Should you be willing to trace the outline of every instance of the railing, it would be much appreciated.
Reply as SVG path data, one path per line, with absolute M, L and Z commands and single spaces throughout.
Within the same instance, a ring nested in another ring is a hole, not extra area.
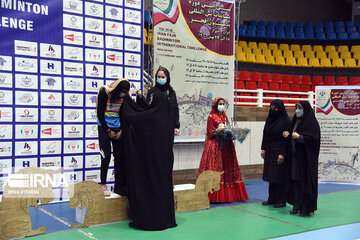
M 234 92 L 235 96 L 234 97 L 234 105 L 237 106 L 254 106 L 261 107 L 268 106 L 271 104 L 269 103 L 264 102 L 264 100 L 274 100 L 275 98 L 273 97 L 264 97 L 264 93 L 267 94 L 276 94 L 283 95 L 296 96 L 303 95 L 308 97 L 306 98 L 302 98 L 280 97 L 276 97 L 277 100 L 278 99 L 292 102 L 297 101 L 309 101 L 309 102 L 313 108 L 314 106 L 314 91 L 304 92 L 280 91 L 276 91 L 259 89 L 255 90 L 235 89 Z M 235 99 L 254 99 L 257 101 L 255 102 L 239 102 Z M 241 93 L 249 93 L 256 94 L 256 96 L 240 96 Z M 294 104 L 292 103 L 284 103 L 285 106 L 294 106 Z

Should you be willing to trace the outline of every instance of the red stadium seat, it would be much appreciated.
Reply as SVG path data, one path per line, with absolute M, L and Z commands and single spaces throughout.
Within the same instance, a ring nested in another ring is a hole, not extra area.
M 312 83 L 311 76 L 305 75 L 303 75 L 302 78 L 302 84 L 312 85 Z
M 280 98 L 288 98 L 289 96 L 288 95 L 280 94 L 277 96 Z M 288 104 L 290 102 L 288 100 L 280 99 L 282 100 L 284 104 Z
M 279 83 L 274 82 L 270 82 L 269 85 L 269 90 L 278 91 L 280 91 Z
M 270 103 L 275 99 L 278 97 L 274 94 L 266 94 L 266 97 L 270 97 L 273 99 L 267 99 L 266 98 L 265 103 Z
M 240 75 L 238 71 L 234 70 L 234 79 L 235 81 L 240 80 Z
M 240 80 L 245 81 L 249 81 L 250 79 L 250 72 L 248 71 L 240 71 Z
M 312 85 L 302 84 L 301 87 L 301 91 L 304 92 L 312 91 Z
M 324 85 L 330 85 L 328 86 L 335 85 L 336 85 L 335 77 L 333 76 L 325 76 L 324 83 Z
M 269 89 L 268 84 L 267 82 L 259 82 L 258 85 L 258 89 L 268 90 Z
M 290 91 L 290 84 L 286 83 L 282 83 L 281 85 L 280 83 L 280 90 L 283 91 Z
M 339 77 L 337 77 L 336 81 L 337 85 L 348 85 L 348 81 L 347 77 L 341 76 Z
M 360 85 L 360 77 L 350 77 L 349 81 L 349 85 Z
M 282 78 L 281 74 L 277 73 L 273 73 L 272 76 L 272 78 L 273 82 L 280 83 L 282 83 Z
M 272 77 L 270 73 L 262 73 L 261 77 L 262 81 L 268 82 L 272 82 Z
M 261 80 L 261 74 L 258 72 L 251 72 L 251 76 L 250 77 L 251 81 L 260 82 Z
M 315 86 L 320 85 L 324 85 L 323 77 L 321 76 L 314 76 L 313 79 L 313 85 Z
M 245 89 L 245 85 L 244 81 L 239 80 L 235 82 L 234 83 L 234 88 L 237 89 Z
M 295 83 L 291 84 L 291 91 L 296 92 L 301 92 L 301 89 L 300 84 L 296 84 Z
M 292 75 L 292 83 L 301 84 L 302 83 L 301 80 L 301 76 L 299 75 Z
M 256 82 L 252 81 L 248 81 L 246 84 L 246 89 L 251 90 L 256 90 L 257 89 L 257 85 Z
M 283 74 L 282 79 L 282 83 L 286 83 L 291 84 L 292 82 L 291 75 L 287 74 Z

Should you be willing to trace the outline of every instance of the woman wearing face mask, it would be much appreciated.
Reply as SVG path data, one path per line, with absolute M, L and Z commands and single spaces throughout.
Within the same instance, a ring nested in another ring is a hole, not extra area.
M 155 95 L 154 94 L 158 92 L 163 92 L 167 96 L 169 104 L 169 113 L 171 124 L 169 131 L 170 131 L 171 141 L 173 145 L 174 140 L 174 136 L 179 135 L 180 121 L 179 123 L 179 110 L 175 91 L 173 89 L 170 84 L 170 74 L 168 70 L 164 67 L 160 66 L 156 72 L 155 76 L 156 80 L 155 86 L 148 91 L 145 102 L 139 90 L 137 93 L 138 98 L 137 101 L 140 105 L 145 106 L 151 104 Z
M 289 213 L 294 214 L 300 212 L 300 216 L 307 217 L 317 209 L 318 183 L 318 160 L 320 145 L 320 128 L 311 106 L 308 101 L 300 101 L 296 106 L 296 113 L 292 121 L 291 146 L 291 179 L 292 181 L 291 190 L 289 194 L 288 202 L 293 205 L 293 210 Z
M 261 156 L 264 160 L 263 180 L 269 182 L 269 196 L 267 201 L 262 202 L 263 205 L 271 205 L 275 208 L 286 207 L 286 189 L 288 181 L 289 163 L 287 153 L 287 139 L 283 136 L 285 131 L 289 132 L 291 127 L 291 122 L 283 103 L 281 100 L 277 99 L 271 102 L 268 116 L 265 123 L 261 148 Z
M 113 146 L 114 164 L 114 168 L 119 170 L 115 171 L 115 177 L 116 181 L 115 185 L 114 192 L 122 195 L 126 195 L 125 188 L 125 180 L 124 167 L 120 167 L 121 163 L 120 162 L 120 138 L 122 133 L 119 113 L 121 105 L 123 101 L 123 97 L 128 94 L 130 88 L 130 84 L 127 79 L 119 79 L 108 86 L 102 86 L 99 90 L 97 97 L 97 102 L 96 106 L 97 112 L 97 119 L 99 139 L 99 143 L 101 158 L 101 170 L 100 174 L 101 182 L 101 186 L 105 195 L 109 197 L 110 193 L 106 185 L 107 174 L 111 157 L 111 143 Z
M 208 118 L 207 125 L 207 131 L 204 149 L 202 156 L 198 173 L 198 177 L 203 171 L 210 170 L 220 172 L 224 172 L 221 177 L 220 190 L 208 195 L 210 202 L 232 202 L 249 200 L 245 186 L 245 185 L 242 179 L 233 141 L 229 141 L 226 145 L 220 146 L 219 142 L 215 139 L 217 135 L 221 134 L 222 126 L 228 124 L 228 119 L 225 112 L 225 100 L 222 98 L 216 98 L 212 104 L 212 109 Z

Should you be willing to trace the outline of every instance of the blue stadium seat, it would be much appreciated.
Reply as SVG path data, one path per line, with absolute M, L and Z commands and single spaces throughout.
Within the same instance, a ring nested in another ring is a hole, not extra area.
M 249 29 L 254 30 L 256 31 L 257 29 L 256 25 L 250 25 L 246 28 L 249 30 Z
M 330 40 L 336 40 L 337 36 L 335 32 L 329 32 L 331 33 L 327 33 L 327 39 Z
M 360 39 L 360 33 L 358 32 L 353 32 L 351 33 L 350 34 L 350 39 L 356 40 L 354 39 Z
M 302 27 L 296 27 L 295 29 L 295 33 L 304 33 L 304 28 Z
M 287 32 L 286 35 L 286 39 L 295 39 L 295 36 L 294 32 Z
M 246 36 L 246 30 L 242 28 L 239 28 L 238 35 L 239 36 Z
M 347 33 L 350 33 L 358 31 L 357 30 L 355 25 L 351 26 L 348 26 L 347 29 Z
M 282 31 L 278 32 L 277 30 L 276 34 L 276 38 L 281 39 L 285 39 L 285 32 L 280 32 Z
M 321 32 L 320 32 L 316 34 L 316 39 L 319 40 L 325 40 L 326 38 L 325 33 Z
M 285 26 L 284 22 L 280 22 L 280 21 L 276 23 L 276 27 L 280 27 L 284 28 Z
M 258 23 L 258 27 L 262 26 L 265 27 L 266 27 L 266 22 L 264 21 L 259 21 Z
M 285 32 L 285 31 L 284 27 L 278 26 L 276 26 L 276 32 Z
M 340 27 L 342 26 L 338 27 L 336 27 L 336 33 L 341 33 L 346 32 L 345 29 L 345 27 L 344 26 Z
M 303 28 L 304 26 L 305 25 L 301 22 L 296 22 L 295 24 L 295 28 Z
M 258 26 L 257 29 L 257 31 L 264 31 L 265 33 L 266 29 L 265 26 Z
M 269 32 L 275 32 L 275 26 L 271 25 L 267 25 L 266 27 L 266 31 Z
M 360 26 L 360 21 L 356 21 L 355 24 L 359 29 Z
M 331 28 L 329 27 L 334 28 L 333 22 L 327 22 L 324 24 L 325 28 Z
M 342 21 L 339 21 L 335 22 L 335 27 L 344 27 L 344 22 Z
M 266 37 L 269 38 L 275 38 L 275 31 L 267 31 L 266 33 Z
M 314 31 L 315 30 L 311 27 L 305 27 L 305 33 L 313 33 Z
M 341 40 L 347 40 L 348 38 L 348 34 L 345 32 L 340 33 L 338 35 L 338 39 Z
M 321 22 L 315 22 L 315 28 L 323 28 L 323 23 Z
M 313 23 L 312 22 L 309 22 L 305 23 L 305 28 L 313 28 Z
M 305 34 L 302 32 L 298 32 L 295 34 L 295 38 L 300 40 L 304 40 L 305 38 Z
M 325 27 L 325 32 L 328 33 L 334 33 L 335 31 L 333 27 Z
M 294 28 L 290 26 L 288 26 L 285 28 L 285 32 L 288 33 L 294 33 Z
M 257 26 L 257 21 L 255 20 L 251 20 L 250 22 L 250 26 Z
M 315 34 L 320 33 L 324 33 L 324 29 L 321 27 L 315 27 L 315 32 L 314 30 Z
M 267 23 L 267 26 L 271 27 L 275 27 L 276 24 L 274 23 L 276 22 L 270 21 Z
M 256 36 L 257 34 L 257 37 L 265 38 L 266 37 L 266 33 L 264 29 L 264 31 L 262 30 L 258 30 Z
M 345 24 L 346 27 L 355 26 L 355 23 L 352 21 L 346 21 Z
M 246 30 L 247 29 L 247 25 L 241 24 L 239 27 L 239 29 L 243 29 Z
M 149 12 L 148 11 L 144 11 L 144 22 L 149 23 L 150 23 L 150 19 Z
M 294 28 L 294 24 L 291 22 L 286 22 L 285 27 Z
M 305 38 L 310 40 L 314 39 L 314 34 L 309 32 L 307 33 L 305 33 Z
M 252 37 L 256 37 L 256 30 L 252 29 L 248 29 L 247 32 L 247 36 Z

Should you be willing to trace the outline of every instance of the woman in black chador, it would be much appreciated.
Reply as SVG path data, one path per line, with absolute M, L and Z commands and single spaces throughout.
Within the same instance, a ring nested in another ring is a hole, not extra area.
M 129 204 L 129 218 L 133 220 L 129 225 L 130 227 L 147 230 L 162 230 L 173 227 L 176 227 L 172 175 L 174 158 L 172 149 L 174 129 L 174 124 L 169 96 L 165 91 L 154 91 L 151 95 L 151 100 L 148 104 L 142 96 L 138 96 L 137 103 L 134 103 L 130 96 L 125 96 L 120 115 L 122 120 L 123 128 L 122 138 L 123 156 L 126 161 L 127 173 L 127 188 Z M 172 128 L 172 132 L 168 131 Z
M 289 161 L 287 151 L 287 139 L 284 135 L 284 132 L 289 132 L 291 127 L 291 122 L 283 103 L 281 100 L 277 99 L 271 102 L 269 113 L 264 127 L 262 144 L 261 149 L 261 156 L 264 160 L 263 179 L 269 183 L 269 196 L 267 201 L 262 202 L 263 205 L 273 205 L 274 208 L 286 207 L 286 189 L 289 182 Z
M 308 101 L 300 101 L 296 106 L 296 113 L 292 120 L 291 148 L 290 152 L 291 158 L 291 174 L 292 186 L 289 197 L 288 202 L 293 205 L 293 210 L 289 213 L 294 214 L 300 212 L 300 216 L 308 216 L 317 209 L 318 183 L 318 161 L 320 145 L 320 128 L 311 106 Z

